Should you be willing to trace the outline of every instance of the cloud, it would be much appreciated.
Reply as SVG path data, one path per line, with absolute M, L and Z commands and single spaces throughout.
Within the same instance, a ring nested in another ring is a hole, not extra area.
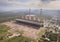
M 5 2 L 3 1 L 1 2 L 0 0 L 1 4 L 0 2 L 1 5 L 6 5 L 4 6 L 8 5 L 6 6 L 17 7 L 25 7 L 23 6 L 31 8 L 33 7 L 37 7 L 35 6 L 39 3 L 38 2 L 37 0 L 32 0 L 28 1 L 26 0 L 24 3 L 20 1 L 12 0 L 7 1 L 7 0 Z M 27 2 L 26 3 L 26 1 L 27 1 Z
M 51 9 L 60 9 L 60 4 L 59 6 L 60 2 L 59 0 L 0 0 L 0 7 L 4 7 L 2 8 L 6 7 L 8 9 L 10 6 L 12 10 L 12 8 L 16 9 L 15 8 L 17 9 L 26 8 L 38 8 Z M 46 4 L 46 2 L 47 2 L 47 3 Z
M 48 3 L 52 1 L 57 1 L 55 0 L 41 0 L 41 2 L 46 3 Z
M 50 3 L 46 5 L 44 3 L 45 7 L 44 5 L 43 8 L 50 9 L 60 9 L 60 1 L 53 1 L 55 2 L 50 2 Z
M 12 1 L 23 2 L 28 2 L 32 0 L 10 0 L 8 1 Z

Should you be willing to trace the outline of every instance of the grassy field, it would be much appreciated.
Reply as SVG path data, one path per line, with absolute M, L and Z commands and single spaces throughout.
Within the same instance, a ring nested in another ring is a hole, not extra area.
M 10 30 L 8 29 L 10 28 L 5 25 L 0 24 L 0 38 L 1 36 L 4 37 L 8 32 L 6 31 Z
M 4 40 L 6 35 L 8 34 L 9 27 L 8 27 L 5 25 L 0 24 L 0 41 L 1 42 L 1 40 Z

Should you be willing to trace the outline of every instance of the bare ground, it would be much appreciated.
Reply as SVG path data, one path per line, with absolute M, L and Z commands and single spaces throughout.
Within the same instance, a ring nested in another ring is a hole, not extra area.
M 33 27 L 20 24 L 17 24 L 13 22 L 6 22 L 2 24 L 9 26 L 11 29 L 8 31 L 15 35 L 18 35 L 18 31 L 17 33 L 16 30 L 23 31 L 24 32 L 23 36 L 26 37 L 30 38 L 35 39 L 37 38 L 40 31 L 39 29 L 34 29 Z

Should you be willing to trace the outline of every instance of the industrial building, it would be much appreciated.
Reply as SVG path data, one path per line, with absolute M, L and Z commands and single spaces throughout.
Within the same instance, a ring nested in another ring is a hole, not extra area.
M 45 22 L 41 22 L 39 18 L 35 15 L 24 15 L 26 16 L 21 16 L 21 19 L 16 19 L 16 23 L 21 23 L 27 25 L 34 26 L 39 28 L 44 26 L 43 23 Z

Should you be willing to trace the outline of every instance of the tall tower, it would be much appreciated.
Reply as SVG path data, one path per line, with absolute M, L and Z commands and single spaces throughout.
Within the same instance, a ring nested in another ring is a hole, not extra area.
M 31 15 L 30 17 L 31 13 L 31 9 L 29 7 L 29 14 L 28 12 L 29 17 L 28 20 L 31 20 Z

